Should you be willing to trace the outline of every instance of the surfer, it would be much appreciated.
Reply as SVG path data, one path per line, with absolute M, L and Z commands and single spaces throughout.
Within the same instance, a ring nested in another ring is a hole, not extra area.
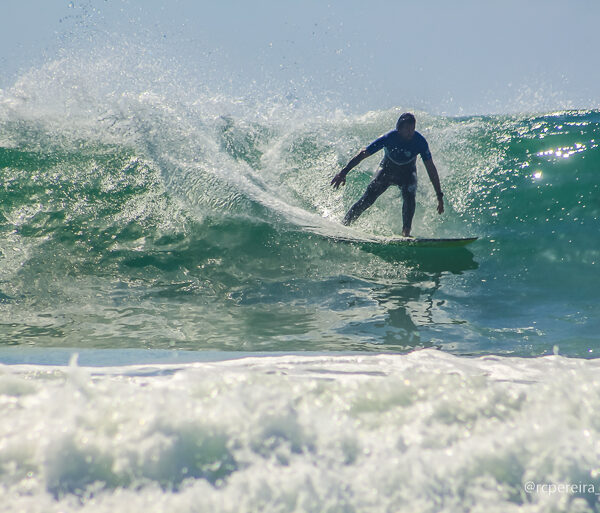
M 403 200 L 402 214 L 403 218 L 403 225 L 402 236 L 409 237 L 416 206 L 417 175 L 416 164 L 416 157 L 420 154 L 437 196 L 438 205 L 437 210 L 440 215 L 444 212 L 443 194 L 441 190 L 439 176 L 428 147 L 426 139 L 416 130 L 416 120 L 414 115 L 410 113 L 403 113 L 398 120 L 395 130 L 390 131 L 377 139 L 361 151 L 332 179 L 331 184 L 336 189 L 341 185 L 345 185 L 347 173 L 366 158 L 382 149 L 385 153 L 379 169 L 363 195 L 350 209 L 342 221 L 343 225 L 348 225 L 354 221 L 368 208 L 374 203 L 376 199 L 392 185 L 396 185 L 401 189 Z

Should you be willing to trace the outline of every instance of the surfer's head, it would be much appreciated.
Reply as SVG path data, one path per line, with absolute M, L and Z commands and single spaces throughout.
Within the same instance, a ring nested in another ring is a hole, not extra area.
M 404 139 L 411 139 L 414 134 L 416 125 L 416 120 L 415 116 L 411 113 L 406 112 L 402 114 L 399 118 L 396 124 L 396 129 Z

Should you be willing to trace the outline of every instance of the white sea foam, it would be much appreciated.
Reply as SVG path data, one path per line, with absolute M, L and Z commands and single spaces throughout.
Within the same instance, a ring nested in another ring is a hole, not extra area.
M 3 512 L 138 511 L 319 511 L 341 512 L 382 511 L 596 511 L 597 497 L 591 490 L 599 490 L 600 362 L 554 356 L 532 359 L 498 357 L 462 358 L 433 350 L 424 350 L 405 355 L 295 356 L 255 357 L 216 362 L 90 368 L 75 366 L 5 365 L 0 368 L 0 492 Z M 549 485 L 579 485 L 561 493 Z

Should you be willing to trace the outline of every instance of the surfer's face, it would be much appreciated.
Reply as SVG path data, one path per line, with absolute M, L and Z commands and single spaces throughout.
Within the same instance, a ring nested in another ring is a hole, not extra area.
M 415 125 L 410 123 L 403 123 L 398 129 L 398 131 L 400 135 L 403 139 L 408 140 L 412 139 L 413 136 L 415 132 Z

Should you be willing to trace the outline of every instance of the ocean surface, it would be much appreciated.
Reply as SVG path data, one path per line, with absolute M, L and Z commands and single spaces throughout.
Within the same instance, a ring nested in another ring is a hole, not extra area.
M 349 229 L 338 222 L 368 184 L 380 158 L 373 156 L 350 173 L 346 187 L 334 192 L 330 179 L 360 149 L 393 126 L 403 108 L 357 113 L 278 99 L 231 98 L 202 92 L 171 94 L 147 85 L 125 88 L 76 79 L 58 61 L 27 73 L 0 94 L 0 500 L 2 512 L 231 511 L 283 512 L 598 511 L 600 487 L 600 381 L 598 364 L 600 321 L 600 111 L 581 110 L 452 118 L 417 111 L 418 129 L 428 139 L 445 193 L 446 213 L 437 215 L 434 193 L 421 162 L 414 234 L 425 237 L 479 237 L 472 246 L 453 249 L 370 247 L 334 241 L 335 235 L 392 235 L 401 233 L 400 191 L 390 190 Z

